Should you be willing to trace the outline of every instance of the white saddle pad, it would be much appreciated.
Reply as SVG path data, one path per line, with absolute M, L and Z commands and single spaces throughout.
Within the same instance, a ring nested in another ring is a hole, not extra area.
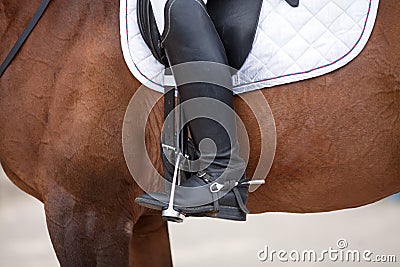
M 259 23 L 252 50 L 243 66 L 233 78 L 234 92 L 240 93 L 302 80 L 322 75 L 338 69 L 353 60 L 364 48 L 371 34 L 376 18 L 379 0 L 300 0 L 300 7 L 292 8 L 283 0 L 264 0 Z M 153 57 L 141 36 L 137 23 L 136 0 L 120 0 L 120 28 L 122 49 L 126 63 L 133 74 L 139 81 L 148 87 L 157 91 L 163 92 L 163 80 L 159 74 L 164 70 L 164 66 Z

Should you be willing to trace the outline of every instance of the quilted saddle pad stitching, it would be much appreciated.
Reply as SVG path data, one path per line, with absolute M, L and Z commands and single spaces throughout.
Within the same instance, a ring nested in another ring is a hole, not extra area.
M 141 75 L 147 80 L 152 83 L 161 87 L 164 86 L 160 83 L 158 83 L 154 81 L 141 71 L 140 69 L 134 61 L 131 52 L 129 38 L 129 31 L 128 12 L 128 0 L 126 0 L 126 13 L 125 17 L 126 25 L 126 39 L 129 53 L 131 61 L 140 75 Z M 137 11 L 135 7 L 132 12 L 136 12 Z M 150 58 L 153 55 L 149 55 Z
M 365 31 L 369 16 L 370 13 L 372 0 L 370 0 L 370 2 L 367 15 L 365 20 L 364 25 L 362 32 L 360 36 L 357 40 L 356 42 L 350 50 L 345 54 L 334 61 L 324 65 L 308 70 L 295 73 L 280 75 L 282 76 L 273 77 L 261 80 L 255 81 L 248 83 L 244 83 L 239 86 L 243 86 L 250 85 L 256 83 L 279 79 L 285 77 L 293 76 L 295 75 L 299 75 L 312 72 L 313 71 L 328 67 L 337 63 L 342 60 L 352 52 L 358 44 L 362 38 Z
M 348 47 L 348 49 L 349 49 L 353 48 L 349 46 L 344 42 L 338 38 L 337 41 L 340 41 L 342 45 Z M 340 9 L 343 11 L 345 11 L 352 7 L 351 6 L 351 5 L 348 6 L 346 10 L 341 7 L 335 3 L 332 4 L 334 4 Z M 321 11 L 323 9 L 321 8 L 318 13 L 312 14 L 313 13 L 309 10 L 308 10 L 313 17 L 317 17 Z M 319 53 L 322 58 L 326 57 L 319 51 L 317 50 L 313 50 L 318 53 Z M 296 60 L 295 58 L 291 58 L 293 61 L 294 62 L 292 66 L 295 65 L 297 65 Z M 339 16 L 331 23 L 333 24 L 338 20 L 340 19 L 340 16 Z M 281 77 L 282 76 L 276 76 L 269 79 L 277 79 Z M 259 28 L 260 31 L 262 31 L 266 34 L 263 28 Z M 313 47 L 313 43 L 309 43 L 311 49 Z M 256 83 L 264 80 L 261 80 L 252 82 L 250 83 Z M 298 74 L 306 73 L 307 71 L 303 72 L 299 72 Z M 357 23 L 353 18 L 354 23 L 358 25 L 358 21 Z M 283 50 L 283 47 L 281 47 L 280 50 Z M 310 70 L 316 69 L 318 68 L 313 68 Z M 352 50 L 348 52 L 350 53 L 353 51 Z M 345 57 L 341 57 L 342 60 Z M 361 40 L 362 35 L 362 33 L 360 38 Z M 332 50 L 332 47 L 335 45 L 332 45 L 331 48 Z M 366 20 L 365 24 L 365 26 L 367 22 Z M 289 56 L 290 57 L 291 56 L 287 54 L 287 56 Z M 284 77 L 287 77 L 283 75 L 281 75 Z M 326 28 L 329 30 L 329 27 Z M 287 74 L 288 76 L 291 74 Z M 247 84 L 243 84 L 241 85 L 245 85 Z M 307 7 L 304 8 L 307 9 Z M 274 40 L 269 40 L 272 41 Z

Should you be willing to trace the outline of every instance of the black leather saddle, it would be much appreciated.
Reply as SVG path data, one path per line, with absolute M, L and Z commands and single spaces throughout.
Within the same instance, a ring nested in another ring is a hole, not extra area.
M 251 50 L 257 27 L 263 0 L 209 0 L 207 3 L 207 9 L 209 14 L 212 19 L 217 30 L 224 45 L 229 63 L 232 68 L 239 69 L 241 68 Z M 168 67 L 168 63 L 164 52 L 160 45 L 160 33 L 158 29 L 151 5 L 150 0 L 137 0 L 138 23 L 139 28 L 145 42 L 151 51 L 154 57 L 161 63 Z M 290 6 L 297 7 L 299 4 L 299 0 L 285 0 Z

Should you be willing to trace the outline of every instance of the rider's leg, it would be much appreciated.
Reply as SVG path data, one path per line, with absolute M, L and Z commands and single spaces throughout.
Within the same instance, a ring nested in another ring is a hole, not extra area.
M 188 193 L 183 190 L 177 190 L 174 201 L 175 206 L 185 213 L 192 216 L 199 216 L 212 214 L 217 217 L 236 220 L 245 220 L 247 211 L 245 207 L 248 193 L 248 186 L 237 182 L 245 182 L 244 173 L 246 165 L 239 155 L 239 147 L 236 130 L 236 120 L 234 111 L 231 75 L 223 45 L 211 20 L 207 13 L 204 3 L 200 0 L 168 0 L 165 7 L 165 28 L 162 42 L 171 65 L 193 62 L 208 62 L 208 64 L 201 63 L 193 68 L 179 67 L 174 68 L 174 75 L 178 84 L 184 82 L 190 72 L 191 77 L 197 77 L 196 72 L 202 77 L 212 77 L 217 84 L 213 84 L 205 82 L 197 82 L 179 85 L 178 89 L 183 102 L 201 97 L 219 101 L 217 105 L 213 101 L 190 104 L 189 108 L 184 107 L 185 116 L 190 117 L 198 111 L 200 116 L 205 113 L 198 109 L 200 108 L 211 111 L 213 117 L 223 123 L 223 127 L 219 122 L 204 117 L 191 120 L 188 124 L 195 146 L 199 148 L 201 140 L 210 139 L 216 144 L 216 153 L 210 145 L 201 146 L 203 155 L 207 159 L 215 157 L 210 165 L 181 185 L 189 188 L 202 186 L 207 189 Z M 140 204 L 153 208 L 165 208 L 169 197 L 157 195 L 155 197 L 163 201 L 155 201 L 152 195 L 142 195 L 135 200 Z M 225 186 L 218 192 L 210 192 L 210 186 L 216 180 Z
M 188 122 L 192 138 L 197 148 L 202 140 L 209 138 L 216 144 L 217 150 L 215 162 L 207 169 L 217 176 L 227 165 L 231 155 L 237 167 L 245 168 L 245 164 L 238 155 L 239 149 L 236 133 L 236 122 L 234 110 L 231 74 L 223 45 L 213 24 L 207 13 L 202 0 L 169 0 L 166 6 L 168 14 L 166 22 L 170 27 L 166 29 L 167 33 L 163 38 L 162 44 L 166 51 L 171 65 L 176 67 L 173 71 L 178 84 L 178 88 L 182 101 L 204 98 L 220 101 L 215 107 L 214 113 L 219 113 L 211 118 L 199 118 Z M 195 106 L 185 106 L 184 112 L 190 116 L 206 114 L 195 108 L 200 106 L 209 113 L 214 108 L 213 101 L 202 101 L 194 102 Z M 204 82 L 191 82 L 186 84 L 188 75 L 200 81 L 205 78 Z M 228 106 L 229 110 L 222 108 L 223 103 Z M 177 64 L 189 63 L 191 64 L 177 66 Z M 211 152 L 205 149 L 204 153 Z M 197 64 L 192 64 L 194 62 L 202 62 Z M 219 118 L 219 122 L 214 120 Z

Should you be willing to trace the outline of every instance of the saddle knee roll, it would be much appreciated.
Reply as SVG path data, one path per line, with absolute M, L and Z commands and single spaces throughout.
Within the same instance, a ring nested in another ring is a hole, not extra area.
M 199 0 L 168 0 L 165 7 L 165 28 L 161 38 L 161 45 L 165 50 L 171 65 L 196 61 L 206 61 L 220 63 L 226 65 L 228 64 L 224 47 L 222 42 L 212 20 L 208 14 L 207 9 L 203 1 Z
M 163 34 L 165 27 L 165 7 L 167 3 L 169 0 L 150 0 L 154 15 L 159 33 Z M 207 2 L 207 0 L 198 0 L 199 1 L 203 1 L 205 5 Z M 172 3 L 174 0 L 170 0 Z

